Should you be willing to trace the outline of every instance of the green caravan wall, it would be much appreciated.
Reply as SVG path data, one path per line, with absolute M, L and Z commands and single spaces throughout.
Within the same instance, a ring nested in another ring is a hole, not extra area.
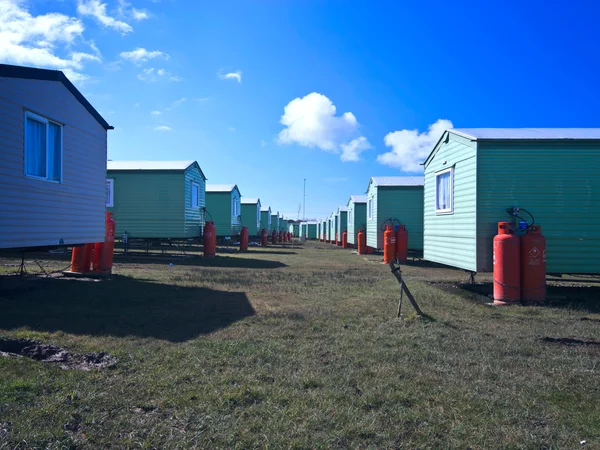
M 337 213 L 333 213 L 330 220 L 329 232 L 330 234 L 330 240 L 332 240 L 335 242 L 338 225 L 339 217 Z
M 268 233 L 269 232 L 271 231 L 271 220 L 270 207 L 268 211 L 261 211 L 261 231 L 263 228 L 266 229 Z
M 340 242 L 341 241 L 342 233 L 346 231 L 347 231 L 347 211 L 339 211 L 338 213 L 337 230 L 339 238 Z
M 427 163 L 425 168 L 424 213 L 424 259 L 472 271 L 477 271 L 476 240 L 477 177 L 476 150 L 476 143 L 448 132 L 448 142 L 440 141 L 439 148 L 434 149 L 434 154 Z M 435 173 L 450 167 L 454 167 L 454 206 L 452 214 L 436 214 L 435 201 L 436 184 Z
M 383 233 L 382 228 L 386 219 L 395 218 L 407 227 L 408 233 L 408 249 L 423 250 L 423 186 L 380 186 L 376 187 L 371 184 L 369 188 L 368 198 L 374 202 L 372 219 L 367 219 L 367 246 L 378 249 L 383 249 Z
M 292 230 L 293 236 L 296 237 L 300 237 L 300 224 L 298 223 L 294 224 L 292 224 L 293 229 Z
M 348 243 L 353 245 L 357 245 L 358 241 L 358 233 L 360 229 L 367 230 L 366 223 L 366 203 L 355 203 L 351 201 L 348 204 L 347 228 L 348 232 Z
M 279 218 L 278 214 L 272 214 L 271 217 L 271 231 L 275 230 L 276 231 L 280 230 L 279 229 Z
M 204 217 L 202 208 L 204 208 L 206 203 L 205 192 L 205 181 L 199 169 L 194 164 L 185 170 L 185 237 L 196 237 L 201 236 L 204 224 Z M 192 205 L 192 182 L 199 184 L 199 207 L 193 207 Z
M 317 239 L 318 237 L 318 229 L 317 224 L 313 223 L 308 223 L 310 224 L 306 224 L 307 231 L 306 232 L 307 239 Z
M 239 203 L 240 197 L 238 192 L 235 188 L 232 192 L 206 192 L 206 208 L 208 213 L 207 218 L 210 219 L 211 217 L 215 224 L 217 236 L 233 236 L 239 234 L 240 228 L 240 221 L 239 216 L 234 216 L 232 206 L 235 199 Z
M 185 222 L 185 208 L 184 175 L 183 171 L 107 171 L 107 179 L 114 179 L 114 207 L 106 209 L 113 212 L 116 225 L 116 234 L 119 238 L 126 231 L 131 238 L 179 238 L 186 237 Z
M 326 224 L 326 239 L 327 241 L 331 241 L 331 221 L 332 223 L 331 217 L 327 219 Z
M 600 142 L 570 141 L 510 141 L 478 141 L 477 164 L 478 179 L 477 194 L 477 271 L 492 271 L 492 250 L 493 238 L 497 233 L 497 222 L 510 219 L 504 210 L 515 205 L 526 209 L 532 213 L 536 223 L 540 225 L 547 242 L 546 260 L 548 273 L 600 273 L 600 181 Z M 527 214 L 523 212 L 521 216 L 528 219 Z
M 241 204 L 241 221 L 242 225 L 247 227 L 248 229 L 249 236 L 258 236 L 260 233 L 259 226 L 258 222 L 260 221 L 260 208 L 259 203 L 254 203 L 250 204 Z

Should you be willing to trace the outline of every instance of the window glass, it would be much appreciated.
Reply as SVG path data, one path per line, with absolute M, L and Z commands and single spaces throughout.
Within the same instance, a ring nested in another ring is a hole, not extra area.
M 105 191 L 105 197 L 106 207 L 113 207 L 114 205 L 114 179 L 108 179 L 106 180 Z
M 441 213 L 449 213 L 453 211 L 453 168 L 438 173 L 436 176 L 436 212 Z
M 62 127 L 56 123 L 48 122 L 48 150 L 47 154 L 48 164 L 48 179 L 55 181 L 60 181 L 61 179 L 62 144 Z
M 199 205 L 200 187 L 198 183 L 192 182 L 191 185 L 191 206 L 194 207 L 199 207 Z
M 46 178 L 46 124 L 28 116 L 26 119 L 25 142 L 26 160 L 26 175 Z

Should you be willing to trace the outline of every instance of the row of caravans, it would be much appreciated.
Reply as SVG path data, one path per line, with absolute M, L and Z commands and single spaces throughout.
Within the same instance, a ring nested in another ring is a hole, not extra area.
M 61 71 L 0 64 L 0 177 L 3 193 L 0 203 L 0 248 L 27 248 L 102 242 L 105 234 L 105 212 L 113 212 L 117 227 L 117 235 L 127 232 L 130 237 L 151 238 L 182 238 L 199 237 L 204 220 L 213 220 L 219 236 L 236 235 L 241 226 L 248 226 L 250 235 L 257 235 L 260 229 L 287 231 L 287 223 L 279 213 L 262 206 L 259 199 L 243 199 L 237 185 L 207 185 L 205 175 L 196 161 L 107 161 L 107 131 L 113 129 Z
M 522 212 L 520 218 L 539 225 L 547 240 L 546 259 L 548 273 L 600 273 L 600 184 L 600 128 L 522 129 L 450 129 L 445 131 L 424 162 L 424 177 L 371 177 L 365 196 L 350 196 L 347 204 L 319 222 L 317 233 L 321 240 L 333 240 L 344 231 L 348 230 L 348 243 L 356 245 L 358 229 L 365 229 L 369 248 L 381 249 L 383 244 L 382 228 L 386 220 L 395 219 L 407 226 L 410 250 L 422 251 L 424 259 L 474 272 L 490 272 L 493 267 L 492 241 L 497 232 L 498 222 L 515 220 L 507 211 L 519 209 L 529 211 L 531 215 Z

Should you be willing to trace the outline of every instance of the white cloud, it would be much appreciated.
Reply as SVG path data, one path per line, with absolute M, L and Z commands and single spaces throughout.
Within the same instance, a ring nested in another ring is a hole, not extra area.
M 105 27 L 112 28 L 125 34 L 133 31 L 133 28 L 127 23 L 110 16 L 107 13 L 107 5 L 99 0 L 78 0 L 77 12 L 83 16 L 89 16 L 93 17 Z
M 120 53 L 120 57 L 124 59 L 132 62 L 136 64 L 146 63 L 148 60 L 160 57 L 168 60 L 170 57 L 168 54 L 158 50 L 150 51 L 144 48 L 139 47 L 134 50 Z
M 365 137 L 361 136 L 361 137 L 354 139 L 347 144 L 341 144 L 342 153 L 340 157 L 342 161 L 346 162 L 349 161 L 355 162 L 360 160 L 360 154 L 364 151 L 372 148 L 371 144 L 368 141 Z
M 173 130 L 173 129 L 167 126 L 158 126 L 154 128 L 155 131 L 168 132 L 174 131 Z
M 260 145 L 261 143 L 261 147 L 266 147 L 267 143 L 266 141 L 262 140 L 261 139 Z
M 371 147 L 367 139 L 363 136 L 357 137 L 360 126 L 354 114 L 347 112 L 340 116 L 336 115 L 336 108 L 329 98 L 321 94 L 314 92 L 302 98 L 296 98 L 286 105 L 280 121 L 285 127 L 278 135 L 277 139 L 280 144 L 290 144 L 294 143 L 307 147 L 316 147 L 328 152 L 341 154 L 341 161 L 357 161 L 359 153 Z
M 204 102 L 209 100 L 209 97 L 202 97 L 194 99 L 199 102 Z
M 151 16 L 149 14 L 145 9 L 139 10 L 135 8 L 132 8 L 131 13 L 133 18 L 138 21 L 147 19 Z
M 139 73 L 137 77 L 142 81 L 155 82 L 162 78 L 171 81 L 177 82 L 181 81 L 181 78 L 173 75 L 169 72 L 163 69 L 145 68 Z
M 238 71 L 228 73 L 224 74 L 219 74 L 219 77 L 224 80 L 228 80 L 230 79 L 237 80 L 238 83 L 241 83 L 242 79 L 242 72 L 238 70 Z
M 150 114 L 154 116 L 157 116 L 162 114 L 161 111 L 155 110 L 150 113 Z
M 62 70 L 70 80 L 76 82 L 89 78 L 82 73 L 85 61 L 100 61 L 100 54 L 93 41 L 87 44 L 83 38 L 84 24 L 77 18 L 58 13 L 47 13 L 42 15 L 34 16 L 26 9 L 26 4 L 18 0 L 0 0 L 0 62 L 20 65 L 24 65 Z M 91 49 L 94 54 L 73 50 L 83 44 Z
M 124 19 L 127 18 L 131 18 L 137 21 L 148 19 L 150 15 L 147 10 L 143 9 L 138 9 L 131 7 L 131 3 L 130 3 L 125 0 L 118 0 L 119 4 L 117 10 L 119 17 Z
M 392 150 L 377 157 L 379 163 L 400 169 L 405 172 L 423 172 L 423 167 L 419 164 L 423 163 L 445 130 L 453 127 L 452 121 L 444 119 L 440 119 L 429 126 L 427 131 L 422 133 L 415 129 L 411 130 L 405 129 L 388 133 L 384 139 L 385 145 L 392 148 Z

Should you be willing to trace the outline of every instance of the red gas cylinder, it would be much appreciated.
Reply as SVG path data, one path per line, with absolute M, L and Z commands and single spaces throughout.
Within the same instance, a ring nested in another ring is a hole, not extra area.
M 347 248 L 348 247 L 347 240 L 347 231 L 344 231 L 342 234 L 342 246 L 343 248 Z
M 277 234 L 276 230 L 273 230 L 271 234 L 272 245 L 273 244 L 277 244 Z
M 528 229 L 526 234 L 521 237 L 520 249 L 521 277 L 521 301 L 535 303 L 543 303 L 545 300 L 546 286 L 546 242 L 545 238 L 541 233 L 541 227 L 537 224 Z
M 105 239 L 103 243 L 95 243 L 94 246 L 93 267 L 93 271 L 98 273 L 109 274 L 111 273 L 112 269 L 116 224 L 113 218 L 113 212 L 106 212 L 105 227 Z
M 397 260 L 401 263 L 405 263 L 407 261 L 408 241 L 408 233 L 404 225 L 400 224 L 396 232 L 396 256 Z
M 245 225 L 241 230 L 240 235 L 240 251 L 247 251 L 248 249 L 248 242 L 249 240 L 248 229 Z
M 367 250 L 366 241 L 366 234 L 363 229 L 359 229 L 357 243 L 358 254 L 363 255 L 361 254 L 366 254 Z
M 338 246 L 339 244 L 339 239 L 338 232 L 336 232 L 335 235 L 335 245 Z
M 283 242 L 283 231 L 279 231 L 278 238 L 278 242 L 281 242 L 279 243 Z
M 293 237 L 293 233 L 289 232 L 288 235 L 288 240 L 291 241 Z
M 388 264 L 395 259 L 396 253 L 396 234 L 391 226 L 387 225 L 384 232 L 384 263 Z
M 510 222 L 498 222 L 498 235 L 495 236 L 493 242 L 493 271 L 494 287 L 493 292 L 495 304 L 502 304 L 518 302 L 520 299 L 520 239 L 510 227 Z
M 205 223 L 203 237 L 204 235 L 204 257 L 214 257 L 216 254 L 216 228 L 213 221 L 209 221 Z
M 90 267 L 92 262 L 92 252 L 95 245 L 90 243 L 79 246 L 74 246 L 72 249 L 72 257 L 70 271 L 78 273 L 85 273 L 90 271 Z
M 261 232 L 261 246 L 263 247 L 267 247 L 268 243 L 268 237 L 267 230 L 263 228 Z

